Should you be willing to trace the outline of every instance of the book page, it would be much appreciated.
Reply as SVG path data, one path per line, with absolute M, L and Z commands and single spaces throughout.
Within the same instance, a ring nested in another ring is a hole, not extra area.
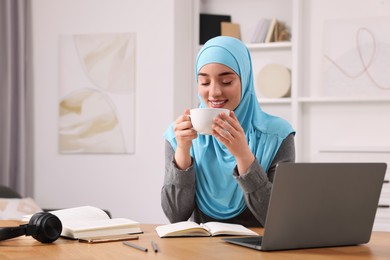
M 156 231 L 160 237 L 177 236 L 210 236 L 209 232 L 202 227 L 198 224 L 194 222 L 188 221 L 182 221 L 184 222 L 179 222 L 171 224 L 164 225 L 156 227 Z
M 259 234 L 239 224 L 235 224 L 216 222 L 209 222 L 202 225 L 207 226 L 208 229 L 213 236 L 220 235 L 251 235 L 258 236 Z
M 71 220 L 91 220 L 106 219 L 110 219 L 110 217 L 102 210 L 98 208 L 90 206 L 81 206 L 83 207 L 78 207 L 59 210 L 49 212 L 57 216 L 61 221 L 64 224 Z
M 93 230 L 106 229 L 110 229 L 126 227 L 138 227 L 139 223 L 135 221 L 129 219 L 121 218 L 117 218 L 113 219 L 100 219 L 90 221 L 81 219 L 77 220 L 67 220 L 66 223 L 66 228 L 69 228 L 70 230 L 77 231 Z

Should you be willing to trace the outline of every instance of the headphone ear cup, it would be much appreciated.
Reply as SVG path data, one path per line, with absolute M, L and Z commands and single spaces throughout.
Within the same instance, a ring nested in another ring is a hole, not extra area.
M 29 225 L 35 225 L 36 227 L 36 233 L 31 236 L 42 243 L 49 243 L 53 242 L 58 239 L 58 238 L 61 234 L 62 230 L 62 224 L 58 217 L 50 213 L 42 212 L 33 215 L 29 221 Z

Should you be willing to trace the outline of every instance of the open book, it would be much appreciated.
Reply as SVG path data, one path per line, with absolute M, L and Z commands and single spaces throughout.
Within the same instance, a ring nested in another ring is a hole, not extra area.
M 184 221 L 171 224 L 157 226 L 156 229 L 157 234 L 161 237 L 169 237 L 192 236 L 206 236 L 229 235 L 234 235 L 259 236 L 259 234 L 243 226 L 238 224 L 234 224 L 217 222 L 209 222 L 202 224 L 198 224 L 194 222 L 190 221 Z
M 100 238 L 116 236 L 127 234 L 143 233 L 138 222 L 125 218 L 115 218 L 111 219 L 106 212 L 98 208 L 90 206 L 79 207 L 50 211 L 53 215 L 56 215 L 61 221 L 63 227 L 61 236 L 75 239 L 96 238 Z

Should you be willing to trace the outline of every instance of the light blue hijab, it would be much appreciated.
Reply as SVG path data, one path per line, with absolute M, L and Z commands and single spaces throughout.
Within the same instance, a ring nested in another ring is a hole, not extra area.
M 234 111 L 246 134 L 249 146 L 256 158 L 263 168 L 267 172 L 283 140 L 294 131 L 289 123 L 282 119 L 263 112 L 258 102 L 254 89 L 251 57 L 249 51 L 241 41 L 235 38 L 224 36 L 219 36 L 208 41 L 199 52 L 196 63 L 196 75 L 205 64 L 218 63 L 228 66 L 240 76 L 242 91 L 240 104 Z M 196 178 L 196 194 L 195 199 L 198 207 L 205 214 L 215 219 L 230 219 L 242 213 L 246 208 L 243 192 L 234 178 L 232 173 L 236 163 L 235 159 L 224 145 L 211 135 L 200 135 L 192 142 L 191 155 L 194 159 Z M 163 136 L 169 141 L 175 151 L 177 146 L 172 123 Z M 200 107 L 207 107 L 200 96 L 199 95 Z

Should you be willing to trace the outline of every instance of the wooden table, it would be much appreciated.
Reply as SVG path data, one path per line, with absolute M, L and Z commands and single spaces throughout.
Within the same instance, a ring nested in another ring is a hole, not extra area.
M 94 244 L 81 243 L 77 241 L 60 238 L 52 244 L 43 244 L 30 237 L 24 236 L 4 241 L 0 241 L 0 260 L 17 259 L 41 260 L 52 259 L 76 260 L 85 259 L 99 260 L 152 259 L 198 259 L 202 260 L 217 259 L 282 259 L 291 260 L 296 259 L 303 260 L 308 259 L 312 260 L 341 259 L 390 259 L 390 232 L 373 232 L 371 240 L 368 244 L 356 246 L 324 248 L 263 252 L 239 246 L 234 245 L 221 241 L 221 237 L 166 238 L 159 238 L 154 229 L 157 225 L 140 225 L 145 234 L 139 235 L 139 240 L 133 240 L 129 242 L 148 248 L 148 252 L 144 252 L 124 245 L 120 242 L 114 242 Z M 151 243 L 152 240 L 157 243 L 160 250 L 157 254 L 152 250 Z M 6 226 L 19 225 L 9 221 L 0 221 L 0 226 Z M 255 227 L 255 231 L 262 234 L 263 230 Z

